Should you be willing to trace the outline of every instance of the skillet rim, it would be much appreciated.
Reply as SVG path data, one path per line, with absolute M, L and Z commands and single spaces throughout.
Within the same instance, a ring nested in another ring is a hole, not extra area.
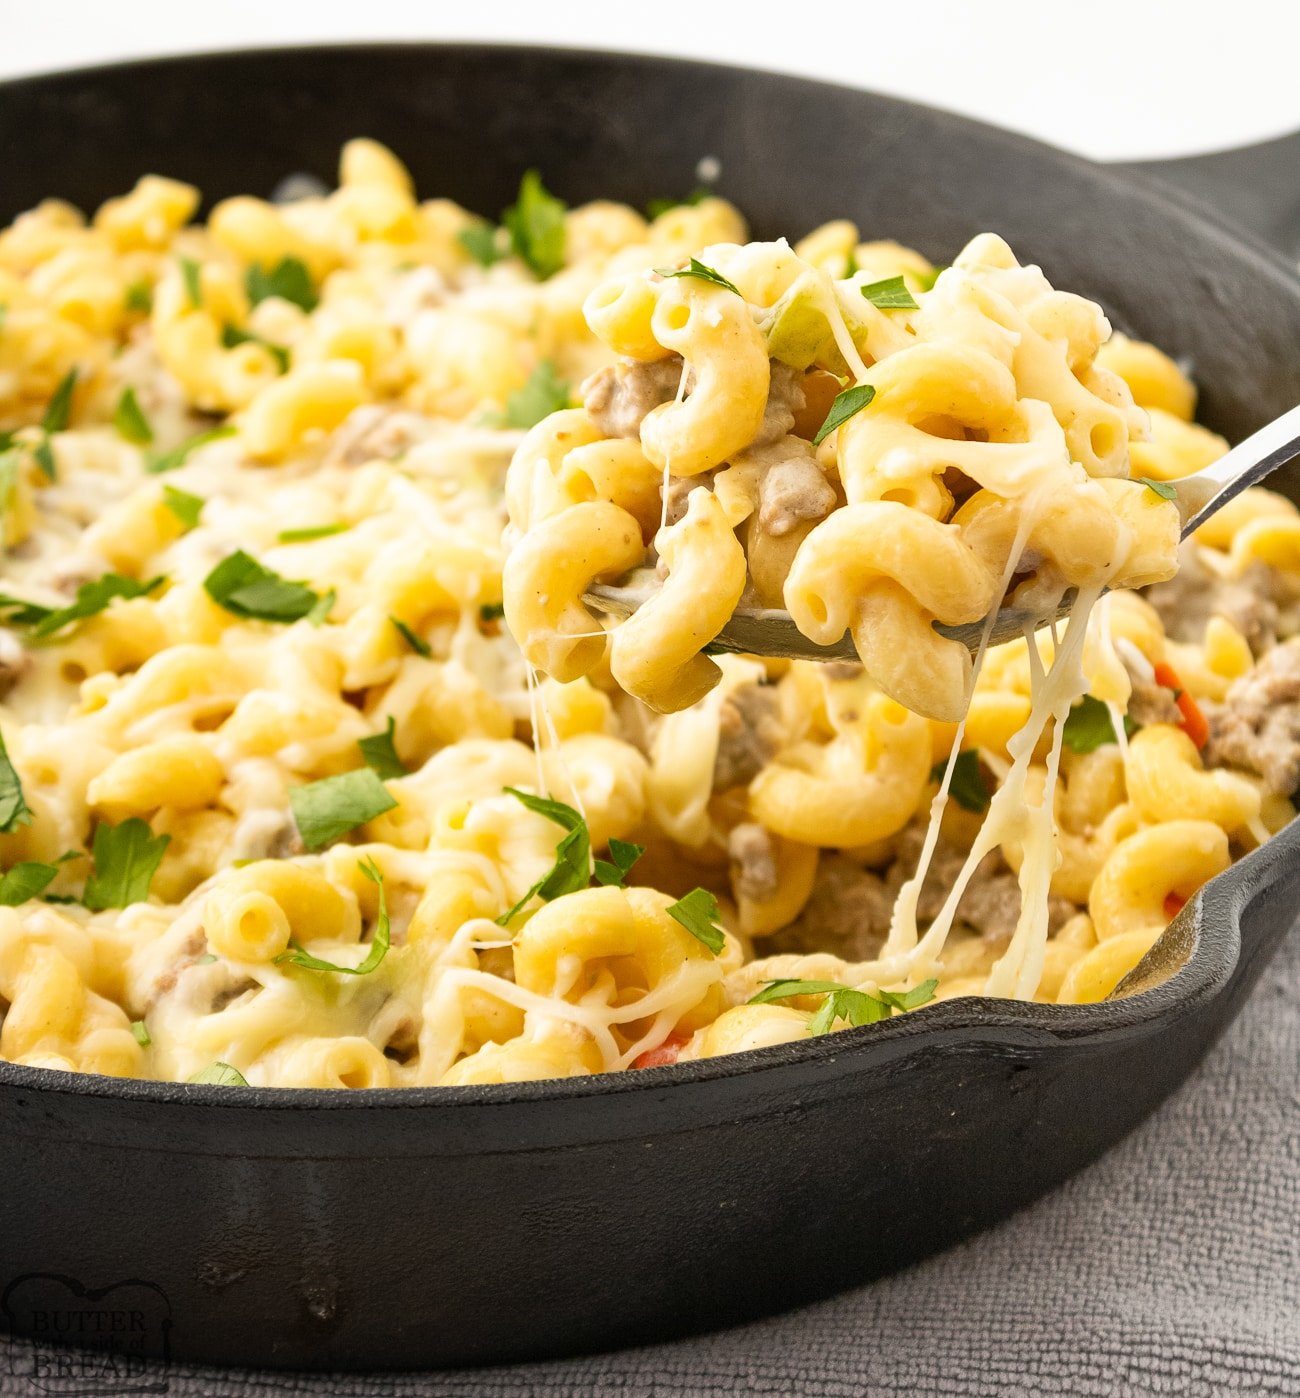
M 860 1072 L 876 1059 L 985 1043 L 1019 1048 L 1103 1042 L 1136 1034 L 1162 1019 L 1181 1017 L 1226 990 L 1242 964 L 1242 912 L 1278 878 L 1289 856 L 1300 860 L 1300 817 L 1203 886 L 1174 921 L 1192 936 L 1186 961 L 1162 983 L 1124 998 L 1090 1005 L 1062 1006 L 975 996 L 944 1001 L 877 1024 L 850 1028 L 808 1040 L 657 1068 L 517 1083 L 356 1089 L 322 1089 L 254 1086 L 234 1091 L 217 1085 L 113 1077 L 0 1062 L 0 1089 L 155 1104 L 263 1110 L 354 1110 L 500 1107 L 687 1088 L 784 1069 L 822 1071 L 844 1057 Z M 332 58 L 345 54 L 521 54 L 618 66 L 670 67 L 695 73 L 747 77 L 858 96 L 969 129 L 987 143 L 1048 156 L 1081 176 L 1153 206 L 1162 215 L 1259 264 L 1292 297 L 1300 296 L 1300 276 L 1281 253 L 1219 212 L 1201 207 L 1174 184 L 1134 180 L 1130 174 L 1033 137 L 930 104 L 775 69 L 718 63 L 672 55 L 522 43 L 407 41 L 225 48 L 52 69 L 0 81 L 0 101 L 10 92 L 48 88 L 53 81 L 122 73 L 171 75 L 218 61 Z

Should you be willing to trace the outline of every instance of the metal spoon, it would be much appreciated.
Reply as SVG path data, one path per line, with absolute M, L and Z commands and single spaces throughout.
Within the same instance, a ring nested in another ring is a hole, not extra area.
M 1300 408 L 1296 406 L 1244 440 L 1217 461 L 1193 475 L 1168 483 L 1182 520 L 1181 537 L 1185 539 L 1223 505 L 1300 454 Z M 739 608 L 707 649 L 817 661 L 857 660 L 857 654 L 850 634 L 825 647 L 814 643 L 799 631 L 789 613 L 783 609 Z M 659 584 L 650 569 L 636 570 L 622 586 L 594 582 L 583 595 L 586 604 L 602 613 L 625 618 L 653 596 Z M 1014 639 L 1066 615 L 1075 598 L 1072 590 L 1066 593 L 1055 613 L 1043 615 L 1009 605 L 997 612 L 989 637 L 991 646 Z M 988 619 L 960 625 L 934 623 L 936 631 L 967 646 L 972 653 L 979 648 Z

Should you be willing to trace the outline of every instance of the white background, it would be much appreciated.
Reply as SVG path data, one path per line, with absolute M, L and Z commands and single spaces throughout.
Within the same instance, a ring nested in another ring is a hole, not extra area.
M 1197 153 L 1252 141 L 1300 127 L 1300 0 L 949 0 L 830 4 L 823 0 L 736 0 L 723 4 L 615 0 L 565 4 L 544 0 L 349 0 L 0 0 L 0 77 L 123 58 L 201 49 L 356 39 L 477 39 L 627 49 L 700 57 L 818 76 L 933 103 L 1015 128 L 1101 159 Z

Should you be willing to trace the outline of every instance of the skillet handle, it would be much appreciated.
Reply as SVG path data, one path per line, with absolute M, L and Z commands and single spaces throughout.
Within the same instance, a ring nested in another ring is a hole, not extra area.
M 1300 130 L 1265 142 L 1206 155 L 1164 160 L 1120 163 L 1115 167 L 1174 186 L 1185 198 L 1247 229 L 1294 262 L 1300 259 Z

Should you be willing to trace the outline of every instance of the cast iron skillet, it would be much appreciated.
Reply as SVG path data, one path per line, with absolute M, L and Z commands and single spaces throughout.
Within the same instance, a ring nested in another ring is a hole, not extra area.
M 1300 822 L 1204 889 L 1159 951 L 1176 975 L 1140 994 L 1095 1007 L 1059 1008 L 965 1000 L 864 1029 L 734 1057 L 613 1077 L 494 1087 L 323 1093 L 128 1082 L 0 1065 L 0 1300 L 16 1332 L 120 1308 L 146 1347 L 204 1361 L 307 1367 L 440 1366 L 614 1347 L 727 1324 L 817 1297 L 918 1259 L 1022 1205 L 1095 1157 L 1143 1118 L 1187 1074 L 1238 1009 L 1293 917 L 1300 888 Z M 420 187 L 492 214 L 510 202 L 522 169 L 534 164 L 569 202 L 686 194 L 705 154 L 721 160 L 720 189 L 748 213 L 759 236 L 796 235 L 835 215 L 948 260 L 972 232 L 994 228 L 1059 284 L 1100 300 L 1119 323 L 1194 361 L 1207 423 L 1238 436 L 1300 400 L 1300 283 L 1275 254 L 1187 200 L 1009 134 L 914 105 L 813 82 L 691 63 L 571 52 L 433 45 L 229 54 L 102 68 L 0 86 L 0 217 L 57 193 L 89 207 L 153 170 L 198 182 L 210 198 L 270 190 L 287 171 L 331 177 L 340 143 L 360 133 L 388 142 L 410 164 Z M 1279 174 L 1255 188 L 1257 223 L 1276 232 L 1290 227 L 1297 146 L 1279 143 L 1255 158 Z

